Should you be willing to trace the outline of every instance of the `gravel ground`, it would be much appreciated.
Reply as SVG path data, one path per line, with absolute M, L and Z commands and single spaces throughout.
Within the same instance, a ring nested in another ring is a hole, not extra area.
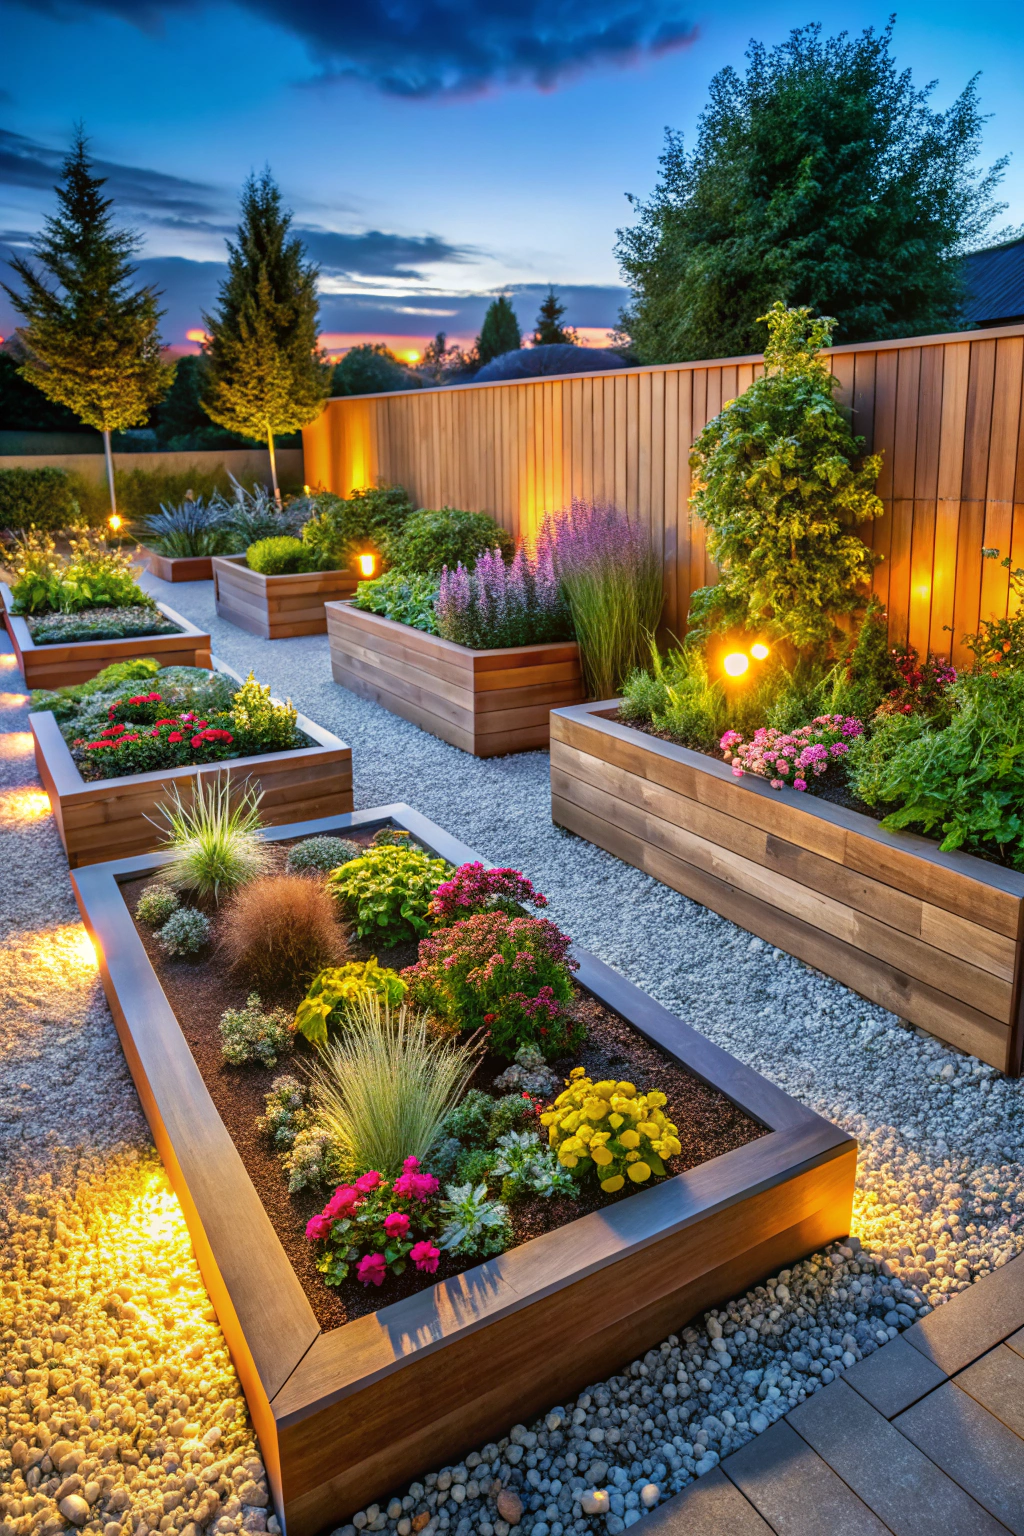
M 506 1536 L 510 1521 L 539 1536 L 596 1530 L 616 1536 L 650 1508 L 924 1312 L 1020 1251 L 1024 1193 L 1021 1165 L 1024 1088 L 908 1027 L 891 1015 L 550 823 L 546 753 L 480 762 L 334 685 L 324 637 L 266 643 L 215 619 L 210 584 L 167 585 L 146 577 L 149 589 L 213 634 L 215 653 L 242 672 L 249 669 L 353 746 L 357 807 L 404 799 L 492 859 L 523 868 L 552 901 L 552 915 L 578 940 L 782 1087 L 856 1135 L 861 1146 L 854 1238 L 783 1273 L 664 1343 L 626 1371 L 453 1467 L 431 1474 L 383 1507 L 358 1512 L 344 1536 L 359 1528 Z M 126 1117 L 138 1115 L 130 1090 L 125 1090 Z

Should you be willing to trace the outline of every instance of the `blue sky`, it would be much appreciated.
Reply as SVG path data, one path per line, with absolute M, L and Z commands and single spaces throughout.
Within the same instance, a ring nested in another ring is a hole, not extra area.
M 888 7 L 851 3 L 838 16 L 800 4 L 735 4 L 712 10 L 678 0 L 508 0 L 482 6 L 461 0 L 253 0 L 241 6 L 188 0 L 60 0 L 20 5 L 0 0 L 5 62 L 0 100 L 0 242 L 19 243 L 38 226 L 52 199 L 53 166 L 80 118 L 125 214 L 145 234 L 144 273 L 166 292 L 165 339 L 179 346 L 214 295 L 239 185 L 249 171 L 269 163 L 323 271 L 323 324 L 330 336 L 388 335 L 408 344 L 441 328 L 458 337 L 475 333 L 490 293 L 511 286 L 522 324 L 532 324 L 539 296 L 551 281 L 569 302 L 569 320 L 596 330 L 613 324 L 623 294 L 613 251 L 616 228 L 631 218 L 625 192 L 649 193 L 666 124 L 691 133 L 712 75 L 727 62 L 740 67 L 749 37 L 775 44 L 795 26 L 818 19 L 830 30 L 884 25 Z M 919 83 L 938 77 L 934 105 L 947 106 L 977 70 L 986 112 L 986 160 L 1013 153 L 1004 188 L 1008 223 L 1024 223 L 1024 147 L 1021 143 L 1024 7 L 1009 0 L 979 0 L 966 10 L 945 0 L 916 0 L 897 15 L 895 55 Z M 0 335 L 14 324 L 7 299 L 0 295 Z

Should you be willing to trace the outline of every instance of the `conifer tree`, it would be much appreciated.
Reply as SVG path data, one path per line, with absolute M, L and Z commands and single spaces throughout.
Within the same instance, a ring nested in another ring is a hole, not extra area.
M 575 330 L 562 326 L 562 320 L 566 307 L 557 297 L 552 286 L 540 307 L 532 340 L 535 346 L 557 344 L 577 344 L 578 339 Z
M 521 347 L 522 337 L 516 314 L 509 297 L 502 295 L 492 301 L 486 312 L 481 330 L 476 342 L 477 362 L 482 366 L 494 358 Z
M 79 129 L 61 171 L 61 182 L 57 188 L 58 210 L 31 245 L 37 266 L 17 255 L 10 264 L 24 286 L 20 292 L 3 285 L 14 307 L 29 322 L 18 331 L 26 353 L 18 371 L 54 403 L 68 407 L 85 424 L 103 433 L 112 516 L 117 513 L 110 433 L 146 422 L 153 405 L 165 395 L 175 370 L 160 358 L 158 294 L 151 288 L 134 286 L 136 270 L 130 259 L 138 250 L 142 239 L 135 231 L 115 228 L 111 216 L 112 200 L 100 195 L 105 179 L 92 174 L 85 136 Z
M 316 287 L 318 268 L 306 259 L 301 240 L 289 234 L 292 215 L 282 208 L 280 191 L 267 168 L 259 177 L 250 176 L 243 189 L 236 245 L 228 242 L 228 275 L 219 289 L 217 314 L 203 316 L 210 339 L 206 344 L 207 382 L 201 404 L 213 421 L 232 432 L 268 444 L 275 497 L 280 502 L 274 436 L 293 432 L 317 418 L 330 391 L 331 369 L 324 352 L 318 348 L 319 308 Z

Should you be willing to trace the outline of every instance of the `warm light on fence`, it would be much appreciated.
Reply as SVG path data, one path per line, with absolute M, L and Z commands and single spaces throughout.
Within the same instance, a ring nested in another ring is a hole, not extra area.
M 755 659 L 761 661 L 767 658 L 769 654 L 769 649 L 767 645 L 761 642 L 758 642 L 751 646 L 750 654 Z
M 374 574 L 375 564 L 375 556 L 372 554 L 362 554 L 358 556 L 361 575 L 365 578 L 372 578 Z
M 749 661 L 747 655 L 741 652 L 732 652 L 725 656 L 723 664 L 725 673 L 730 677 L 737 678 L 745 674 L 749 666 Z

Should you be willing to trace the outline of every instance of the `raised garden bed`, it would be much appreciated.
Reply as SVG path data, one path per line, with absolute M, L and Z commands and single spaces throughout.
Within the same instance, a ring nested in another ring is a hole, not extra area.
M 148 852 L 156 847 L 162 833 L 152 820 L 159 804 L 166 801 L 170 788 L 202 775 L 226 772 L 234 782 L 252 781 L 263 790 L 260 813 L 268 825 L 349 811 L 352 805 L 351 747 L 300 714 L 297 727 L 312 741 L 308 747 L 193 766 L 165 769 L 85 782 L 52 713 L 48 711 L 29 715 L 38 772 L 46 790 L 71 867 Z M 215 668 L 242 682 L 233 670 L 218 662 Z
M 77 871 L 72 878 L 82 915 L 96 944 L 104 985 L 150 1125 L 189 1224 L 199 1261 L 246 1392 L 280 1515 L 291 1536 L 311 1536 L 431 1466 L 450 1459 L 616 1368 L 699 1312 L 849 1230 L 857 1146 L 849 1137 L 728 1056 L 586 952 L 577 951 L 579 987 L 618 1027 L 637 1030 L 641 1050 L 658 1049 L 673 1070 L 687 1070 L 712 1096 L 724 1095 L 730 1128 L 755 1121 L 754 1138 L 628 1197 L 576 1218 L 492 1259 L 334 1327 L 322 1327 L 245 1165 L 250 1149 L 235 1145 L 125 901 L 164 859 L 149 855 Z M 275 829 L 266 835 L 276 842 L 316 833 L 357 834 L 387 822 L 406 827 L 422 845 L 456 865 L 475 859 L 471 850 L 404 805 Z
M 333 679 L 359 696 L 373 701 L 455 746 L 482 758 L 548 746 L 550 710 L 585 698 L 576 642 L 550 642 L 534 645 L 476 651 L 355 607 L 347 601 L 327 604 L 329 642 Z
M 159 579 L 170 583 L 199 581 L 212 579 L 212 557 L 166 557 L 152 550 L 143 547 L 142 552 L 145 556 L 149 572 Z
M 211 668 L 211 637 L 162 603 L 156 604 L 164 619 L 178 626 L 178 633 L 38 645 L 33 640 L 25 619 L 11 612 L 12 598 L 9 587 L 0 582 L 0 596 L 5 624 L 27 688 L 54 688 L 88 681 L 112 663 L 139 657 L 154 656 L 162 666 L 178 665 Z
M 326 602 L 351 596 L 361 578 L 353 569 L 267 576 L 249 569 L 244 555 L 213 557 L 210 562 L 214 584 L 215 603 L 218 616 L 247 631 L 271 640 L 326 632 L 327 622 L 324 606 Z
M 941 853 L 934 842 L 910 833 L 889 833 L 869 816 L 788 788 L 777 791 L 752 774 L 737 780 L 727 764 L 618 722 L 616 700 L 559 710 L 552 718 L 551 751 L 552 820 L 641 869 L 940 1038 L 1016 1077 L 1021 1072 L 1024 875 L 961 852 Z

